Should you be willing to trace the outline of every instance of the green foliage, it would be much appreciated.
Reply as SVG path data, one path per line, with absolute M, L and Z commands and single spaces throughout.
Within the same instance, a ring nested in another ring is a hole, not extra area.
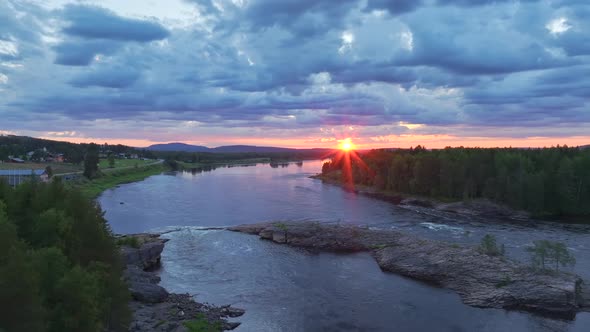
M 275 223 L 274 226 L 280 230 L 283 231 L 284 235 L 284 241 L 287 242 L 288 242 L 288 226 L 284 223 L 282 223 L 278 222 L 280 223 Z
M 488 234 L 486 234 L 482 239 L 478 248 L 479 251 L 487 255 L 494 256 L 502 256 L 505 254 L 504 245 L 500 247 L 498 247 L 497 242 L 495 236 Z
M 108 158 L 108 163 L 110 168 L 114 168 L 115 166 L 115 158 L 113 154 L 109 154 L 107 160 Z
M 53 177 L 53 170 L 51 166 L 46 166 L 45 169 L 45 171 L 47 175 L 49 178 Z
M 527 250 L 531 255 L 531 262 L 533 267 L 542 271 L 546 271 L 553 269 L 557 272 L 559 272 L 559 266 L 574 266 L 576 261 L 574 257 L 563 243 L 545 240 L 535 241 L 533 247 L 527 248 Z
M 97 177 L 98 173 L 99 156 L 99 152 L 98 145 L 91 143 L 88 147 L 84 159 L 84 171 L 83 173 L 86 178 L 91 179 Z
M 206 318 L 204 314 L 198 314 L 195 320 L 188 321 L 183 324 L 189 332 L 215 332 L 222 331 L 222 327 L 220 322 L 210 323 Z
M 112 171 L 106 172 L 99 178 L 93 179 L 91 182 L 85 179 L 81 179 L 76 181 L 70 181 L 68 185 L 77 189 L 87 198 L 95 198 L 107 189 L 114 187 L 120 184 L 128 183 L 142 180 L 150 176 L 158 174 L 164 170 L 163 165 L 159 164 L 138 168 L 115 169 Z
M 0 312 L 0 328 L 9 331 L 48 331 L 52 332 L 85 331 L 126 331 L 131 316 L 127 306 L 129 295 L 127 287 L 122 280 L 122 265 L 117 247 L 100 209 L 94 202 L 84 198 L 77 192 L 65 189 L 60 182 L 48 183 L 27 183 L 12 189 L 0 181 L 0 303 L 6 304 Z
M 25 244 L 18 238 L 16 228 L 8 219 L 4 210 L 4 204 L 0 199 L 0 303 L 4 303 L 0 312 L 0 328 L 9 331 L 43 331 L 44 325 L 44 311 L 39 294 L 39 277 L 33 267 Z
M 139 248 L 140 246 L 140 242 L 138 239 L 138 238 L 131 236 L 126 236 L 124 237 L 118 238 L 116 241 L 117 245 L 122 246 L 129 246 L 135 248 Z
M 422 147 L 404 150 L 374 150 L 360 154 L 359 158 L 351 158 L 353 179 L 355 184 L 374 187 L 375 189 L 392 191 L 397 193 L 418 195 L 450 200 L 467 200 L 485 198 L 518 209 L 527 210 L 538 216 L 590 216 L 590 149 L 583 149 L 557 146 L 553 148 L 531 149 L 496 148 L 492 149 L 474 148 L 448 148 L 437 150 L 427 150 Z M 328 178 L 350 166 L 341 158 L 337 158 L 323 165 L 322 174 Z
M 288 228 L 288 226 L 284 223 L 275 223 L 274 226 L 281 230 L 285 232 L 287 232 Z

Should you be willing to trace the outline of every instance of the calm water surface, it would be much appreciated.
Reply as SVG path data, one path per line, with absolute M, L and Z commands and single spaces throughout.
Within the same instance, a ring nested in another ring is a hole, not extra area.
M 382 272 L 368 254 L 340 255 L 324 253 L 316 254 L 263 241 L 253 236 L 217 230 L 202 230 L 207 227 L 233 225 L 272 220 L 314 220 L 365 225 L 377 228 L 398 229 L 428 237 L 459 243 L 478 243 L 484 234 L 494 234 L 500 243 L 504 243 L 510 256 L 526 260 L 525 247 L 537 238 L 564 241 L 575 254 L 578 261 L 574 271 L 590 279 L 590 226 L 560 225 L 542 222 L 519 222 L 461 217 L 420 208 L 406 209 L 327 185 L 307 177 L 320 171 L 321 161 L 304 162 L 302 167 L 292 164 L 287 167 L 271 168 L 268 164 L 245 167 L 219 168 L 211 172 L 181 173 L 153 176 L 141 182 L 128 184 L 106 192 L 100 197 L 100 202 L 114 231 L 118 233 L 133 233 L 151 231 L 171 231 L 163 236 L 170 239 L 163 253 L 162 286 L 173 292 L 185 292 L 195 295 L 197 300 L 217 304 L 231 304 L 247 310 L 237 331 L 590 331 L 590 314 L 579 314 L 573 322 L 551 320 L 526 313 L 489 309 L 478 309 L 463 305 L 456 294 L 395 275 Z

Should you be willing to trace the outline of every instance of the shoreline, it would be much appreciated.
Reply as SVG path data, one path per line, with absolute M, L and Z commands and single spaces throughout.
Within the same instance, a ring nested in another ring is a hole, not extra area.
M 425 197 L 388 191 L 380 191 L 368 186 L 355 185 L 352 189 L 348 188 L 339 180 L 320 174 L 310 176 L 310 178 L 319 180 L 323 183 L 339 187 L 344 190 L 349 191 L 393 204 L 402 207 L 417 207 L 431 209 L 437 211 L 457 214 L 463 216 L 474 216 L 488 218 L 504 218 L 519 221 L 529 221 L 534 220 L 531 214 L 527 211 L 517 210 L 505 205 L 499 204 L 491 201 L 484 198 L 480 198 L 467 201 L 445 201 L 438 199 L 429 197 Z
M 524 311 L 545 316 L 568 320 L 573 320 L 578 312 L 590 312 L 590 284 L 577 275 L 570 273 L 540 273 L 521 263 L 508 258 L 487 255 L 470 246 L 463 246 L 419 237 L 391 230 L 373 230 L 361 227 L 322 224 L 317 222 L 283 222 L 269 222 L 229 227 L 228 230 L 257 236 L 261 239 L 281 244 L 317 251 L 348 253 L 359 252 L 369 252 L 383 271 L 398 274 L 412 279 L 455 291 L 465 304 L 475 307 Z
M 142 181 L 151 176 L 159 174 L 165 171 L 165 166 L 161 163 L 157 163 L 145 166 L 140 166 L 136 168 L 114 169 L 104 173 L 101 177 L 90 180 L 82 177 L 69 181 L 65 182 L 66 185 L 79 191 L 86 197 L 93 199 L 97 198 L 105 191 L 116 187 L 120 185 L 130 183 Z
M 182 294 L 170 293 L 159 285 L 160 279 L 157 272 L 160 266 L 162 252 L 168 239 L 161 239 L 159 234 L 130 234 L 116 237 L 119 244 L 121 253 L 126 265 L 124 279 L 128 283 L 131 296 L 129 307 L 133 314 L 133 319 L 130 325 L 129 331 L 140 331 L 173 332 L 188 331 L 188 325 L 199 326 L 208 330 L 233 330 L 239 326 L 240 322 L 230 322 L 226 319 L 242 316 L 245 312 L 243 309 L 235 308 L 229 305 L 217 306 L 198 302 L 189 294 Z

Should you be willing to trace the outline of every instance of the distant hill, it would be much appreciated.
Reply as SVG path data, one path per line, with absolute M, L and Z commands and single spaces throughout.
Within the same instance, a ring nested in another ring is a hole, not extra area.
M 166 144 L 157 144 L 151 145 L 145 149 L 147 150 L 158 151 L 172 151 L 193 152 L 210 152 L 211 149 L 205 146 L 192 145 L 183 143 L 168 143 Z
M 203 146 L 193 145 L 182 143 L 168 143 L 166 144 L 158 144 L 152 145 L 146 148 L 147 150 L 158 151 L 170 151 L 193 152 L 201 152 L 224 153 L 269 153 L 292 152 L 302 151 L 297 149 L 274 147 L 255 146 L 243 145 L 222 146 L 214 148 L 210 148 Z
M 263 153 L 290 152 L 294 152 L 299 150 L 297 149 L 286 148 L 274 147 L 253 146 L 243 145 L 233 145 L 231 146 L 222 146 L 215 148 L 211 149 L 211 152 L 230 153 L 244 153 L 248 152 Z

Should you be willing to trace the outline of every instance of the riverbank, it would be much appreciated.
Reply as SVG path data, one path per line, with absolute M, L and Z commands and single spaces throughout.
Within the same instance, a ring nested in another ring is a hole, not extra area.
M 466 216 L 475 216 L 489 218 L 504 218 L 518 220 L 527 220 L 531 219 L 532 215 L 525 211 L 517 210 L 505 205 L 499 204 L 483 198 L 461 201 L 446 200 L 399 193 L 390 191 L 378 190 L 368 186 L 355 185 L 348 189 L 338 178 L 331 177 L 320 174 L 309 177 L 320 180 L 325 183 L 341 187 L 346 190 L 404 207 L 417 207 L 431 209 L 439 211 L 453 213 Z
M 82 177 L 65 182 L 71 187 L 80 191 L 85 197 L 92 198 L 96 198 L 104 191 L 115 187 L 122 184 L 141 181 L 150 176 L 159 174 L 166 170 L 165 166 L 161 163 L 157 163 L 146 166 L 142 166 L 122 169 L 114 169 L 104 173 L 101 177 L 90 180 Z
M 125 273 L 125 279 L 129 285 L 132 298 L 130 306 L 134 316 L 129 330 L 134 331 L 178 332 L 183 331 L 213 331 L 232 330 L 239 326 L 239 322 L 228 322 L 227 318 L 240 316 L 244 314 L 244 310 L 228 306 L 215 306 L 197 302 L 188 294 L 179 294 L 169 293 L 162 287 L 158 285 L 160 279 L 156 271 L 160 267 L 161 254 L 167 241 L 154 234 L 138 234 L 118 237 L 118 242 L 127 267 Z
M 541 274 L 520 263 L 505 258 L 486 255 L 471 247 L 430 240 L 394 231 L 374 230 L 352 226 L 342 226 L 322 224 L 315 222 L 271 222 L 258 224 L 230 227 L 229 230 L 255 235 L 278 243 L 315 250 L 337 252 L 370 252 L 383 270 L 453 290 L 458 293 L 464 303 L 476 307 L 521 310 L 572 320 L 578 311 L 589 311 L 590 300 L 587 284 L 578 276 L 566 273 Z

